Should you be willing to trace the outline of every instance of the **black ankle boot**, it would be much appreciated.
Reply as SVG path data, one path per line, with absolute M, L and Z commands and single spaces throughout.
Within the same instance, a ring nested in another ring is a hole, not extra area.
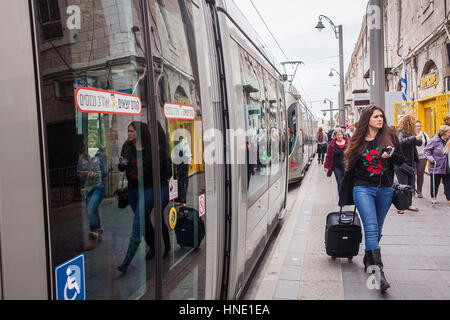
M 117 267 L 117 270 L 123 273 L 123 274 L 126 273 L 128 267 L 135 255 L 140 244 L 140 242 L 137 242 L 130 239 L 130 242 L 128 248 L 127 253 L 121 265 Z
M 369 265 L 368 255 L 368 251 L 366 249 L 365 254 L 363 260 L 364 267 L 364 271 L 367 272 L 367 269 Z
M 379 248 L 378 249 L 366 251 L 367 255 L 367 265 L 369 266 L 374 265 L 378 266 L 380 274 L 380 290 L 384 292 L 385 291 L 390 287 L 390 285 L 386 279 L 384 273 L 383 268 L 383 264 L 381 258 L 381 252 Z M 373 273 L 376 271 L 372 271 Z M 367 266 L 366 269 L 367 271 Z

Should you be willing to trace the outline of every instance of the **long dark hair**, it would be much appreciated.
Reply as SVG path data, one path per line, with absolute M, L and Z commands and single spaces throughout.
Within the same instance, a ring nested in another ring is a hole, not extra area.
M 323 142 L 324 138 L 323 130 L 322 127 L 319 127 L 317 134 L 318 140 L 319 142 Z
M 389 146 L 393 146 L 394 142 L 396 142 L 395 134 L 387 123 L 384 111 L 379 107 L 375 105 L 370 105 L 363 110 L 354 133 L 344 154 L 344 160 L 347 165 L 347 171 L 351 171 L 355 166 L 367 147 L 368 143 L 365 138 L 369 129 L 369 124 L 372 114 L 377 110 L 381 111 L 383 116 L 383 125 L 376 135 L 375 140 L 380 150 Z
M 151 160 L 151 141 L 150 132 L 147 124 L 143 122 L 138 121 L 134 121 L 129 124 L 127 128 L 132 127 L 136 132 L 136 143 L 141 143 L 143 150 L 143 159 L 147 160 Z M 123 145 L 124 153 L 125 158 L 131 158 L 132 146 L 134 142 L 127 140 Z M 136 145 L 133 146 L 136 147 Z

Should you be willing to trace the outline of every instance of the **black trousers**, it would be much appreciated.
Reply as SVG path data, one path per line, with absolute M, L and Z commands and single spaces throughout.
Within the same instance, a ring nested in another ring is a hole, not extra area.
M 415 163 L 416 174 L 417 178 L 417 184 L 416 182 L 417 187 L 416 189 L 418 193 L 422 193 L 422 189 L 424 180 L 424 175 L 427 159 L 420 159 L 418 163 Z
M 439 187 L 441 180 L 441 178 L 444 186 L 444 191 L 447 201 L 450 200 L 450 174 L 431 174 L 430 177 L 430 193 L 432 198 L 436 198 L 436 197 L 438 193 Z M 434 191 L 433 188 L 433 181 L 434 183 Z
M 396 173 L 398 181 L 399 184 L 408 185 L 412 187 L 414 190 L 415 182 L 415 175 L 409 175 L 405 173 L 398 169 L 396 169 Z M 412 199 L 414 192 L 411 192 L 410 195 L 409 202 L 409 206 L 413 205 L 412 204 Z
M 178 198 L 178 202 L 182 203 L 186 203 L 187 199 L 187 195 L 189 180 L 189 165 L 184 163 L 179 164 L 177 167 L 178 191 L 179 191 Z

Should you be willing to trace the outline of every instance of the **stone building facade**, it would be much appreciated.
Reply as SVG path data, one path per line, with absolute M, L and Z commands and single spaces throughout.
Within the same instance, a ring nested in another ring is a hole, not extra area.
M 401 91 L 401 82 L 403 63 L 403 58 L 405 60 L 408 83 L 407 88 L 407 101 L 419 101 L 424 104 L 428 101 L 435 101 L 437 96 L 448 91 L 448 81 L 450 77 L 450 61 L 449 57 L 450 41 L 450 25 L 448 19 L 448 12 L 450 8 L 450 0 L 414 0 L 410 1 L 392 0 L 385 0 L 384 16 L 385 68 L 386 92 Z M 345 80 L 346 98 L 353 101 L 353 91 L 358 90 L 369 90 L 369 78 L 370 58 L 369 54 L 370 42 L 367 27 L 367 21 L 370 17 L 370 12 L 363 20 L 359 38 L 356 44 L 348 69 Z

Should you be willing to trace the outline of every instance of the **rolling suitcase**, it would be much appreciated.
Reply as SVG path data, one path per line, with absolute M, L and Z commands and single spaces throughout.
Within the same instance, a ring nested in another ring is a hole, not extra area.
M 175 227 L 175 231 L 177 242 L 181 247 L 187 247 L 198 248 L 205 235 L 205 226 L 203 220 L 199 217 L 199 213 L 196 209 L 184 206 L 179 208 L 177 215 L 178 215 L 177 222 Z
M 339 212 L 332 212 L 327 215 L 325 235 L 325 245 L 327 254 L 334 259 L 338 257 L 341 258 L 348 258 L 350 261 L 354 256 L 358 255 L 360 244 L 362 240 L 362 231 L 360 218 L 356 212 L 356 205 L 353 212 L 349 211 L 342 211 L 342 206 Z

